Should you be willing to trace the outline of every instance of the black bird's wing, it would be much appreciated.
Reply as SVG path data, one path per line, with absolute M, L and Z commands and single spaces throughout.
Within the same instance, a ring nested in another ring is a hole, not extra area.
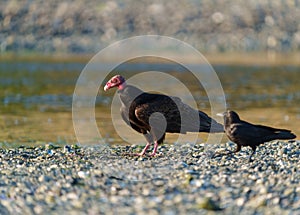
M 282 129 L 278 129 L 266 126 L 260 125 L 254 125 L 250 123 L 243 121 L 240 122 L 242 123 L 234 123 L 230 125 L 230 132 L 227 133 L 229 137 L 233 142 L 240 143 L 240 144 L 245 146 L 254 145 L 258 145 L 265 142 L 271 141 L 277 139 L 291 139 L 295 138 L 295 135 L 293 134 L 288 130 Z
M 270 141 L 276 139 L 281 139 L 283 140 L 288 139 L 292 139 L 296 138 L 296 135 L 291 132 L 291 130 L 284 129 L 274 128 L 268 126 L 260 125 L 255 125 L 256 128 L 262 130 L 266 135 L 267 140 L 265 141 Z M 271 139 L 268 139 L 269 138 Z
M 293 138 L 290 136 L 295 136 L 294 139 L 296 136 L 290 132 L 292 131 L 287 129 L 276 128 L 268 126 L 255 124 L 248 123 L 250 122 L 241 121 L 241 123 L 251 126 L 256 127 L 254 128 L 258 129 L 256 130 L 261 132 L 261 135 L 269 135 L 276 134 L 280 136 L 286 136 L 284 135 L 288 136 L 284 138 L 289 138 Z
M 230 125 L 229 130 L 229 136 L 232 137 L 233 140 L 231 141 L 240 140 L 254 142 L 255 142 L 265 134 L 261 131 L 263 131 L 262 129 L 258 129 L 257 127 L 247 123 L 234 123 Z
M 291 132 L 291 130 L 284 129 L 280 129 L 267 126 L 261 125 L 255 125 L 256 127 L 262 129 L 274 132 Z

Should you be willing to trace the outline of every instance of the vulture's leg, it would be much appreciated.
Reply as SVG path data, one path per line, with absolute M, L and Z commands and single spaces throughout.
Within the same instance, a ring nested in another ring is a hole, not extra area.
M 149 156 L 155 156 L 157 151 L 158 146 L 158 142 L 156 140 L 154 143 L 154 148 L 152 152 Z
M 133 154 L 137 156 L 141 156 L 145 155 L 146 151 L 147 151 L 151 144 L 149 143 L 147 143 L 143 150 L 142 151 L 142 152 L 135 154 Z
M 154 141 L 154 148 L 151 154 L 149 155 L 151 156 L 155 156 L 157 151 L 158 147 L 159 144 L 163 143 L 163 142 L 165 138 L 165 132 L 163 135 L 158 141 Z
M 153 141 L 153 138 L 151 134 L 149 133 L 145 133 L 144 136 L 147 141 L 147 143 L 143 150 L 142 151 L 142 152 L 135 154 L 133 155 L 137 156 L 141 156 L 145 155 L 146 152 L 150 146 Z
M 154 142 L 154 148 L 150 156 L 155 156 L 158 148 L 158 145 L 162 143 L 164 141 L 166 129 L 167 127 L 167 122 L 165 116 L 164 117 L 163 113 L 157 112 L 153 112 L 149 119 L 150 129 L 150 134 L 152 135 Z

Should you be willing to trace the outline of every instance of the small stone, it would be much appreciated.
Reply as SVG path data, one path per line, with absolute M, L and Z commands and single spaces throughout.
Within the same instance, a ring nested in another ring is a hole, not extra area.
M 38 181 L 41 182 L 48 182 L 52 180 L 52 178 L 46 175 L 41 175 L 40 177 L 39 175 Z
M 240 199 L 239 197 L 236 201 L 236 204 L 239 206 L 243 206 L 245 202 L 245 200 L 242 196 Z
M 154 185 L 160 187 L 158 186 L 162 186 L 166 184 L 166 182 L 162 179 L 157 179 L 153 181 L 153 183 Z
M 38 205 L 36 205 L 33 209 L 35 214 L 42 214 L 44 211 L 42 206 Z
M 286 189 L 285 189 L 283 194 L 284 196 L 288 196 L 294 193 L 294 188 L 288 188 Z
M 206 198 L 199 204 L 199 208 L 205 209 L 207 210 L 211 210 L 215 211 L 222 210 L 218 204 L 210 198 Z
M 78 195 L 76 193 L 72 192 L 67 194 L 67 199 L 76 200 L 78 199 Z
M 223 14 L 219 12 L 215 12 L 212 16 L 212 20 L 217 24 L 219 24 L 223 22 L 224 20 L 224 15 Z
M 77 173 L 79 178 L 85 178 L 89 175 L 88 172 L 82 171 L 80 171 Z

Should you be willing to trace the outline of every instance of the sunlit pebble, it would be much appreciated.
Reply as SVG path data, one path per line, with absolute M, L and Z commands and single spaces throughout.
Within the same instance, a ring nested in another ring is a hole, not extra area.
M 115 193 L 117 192 L 117 188 L 113 186 L 112 185 L 111 190 L 114 194 Z M 78 174 L 79 174 L 79 173 L 78 172 Z
M 77 174 L 78 174 L 78 177 L 83 178 L 87 178 L 85 177 L 89 174 L 88 173 L 83 171 L 79 171 Z
M 14 124 L 16 125 L 20 124 L 19 123 L 18 119 L 15 119 Z
M 236 201 L 236 202 L 238 206 L 242 206 L 245 202 L 244 198 L 240 197 L 242 198 L 238 198 Z
M 50 118 L 49 117 L 47 121 L 49 122 L 47 123 L 52 123 L 52 119 Z
M 39 205 L 38 205 L 33 208 L 33 209 L 36 214 L 42 214 L 43 212 L 43 207 Z
M 201 187 L 203 183 L 201 180 L 194 180 L 195 182 L 194 183 L 196 187 Z
M 70 199 L 75 200 L 79 198 L 77 194 L 75 193 L 68 193 L 67 195 L 67 199 Z
M 265 19 L 265 23 L 269 26 L 273 26 L 275 22 L 272 16 L 266 16 Z
M 222 13 L 218 12 L 216 12 L 212 15 L 212 19 L 214 23 L 219 24 L 223 22 L 224 21 L 224 17 Z
M 103 12 L 108 14 L 111 13 L 118 8 L 118 4 L 116 2 L 112 1 L 108 1 L 103 9 Z
M 163 5 L 158 3 L 153 3 L 155 4 L 151 4 L 148 8 L 147 10 L 149 14 L 155 15 L 158 14 L 162 14 L 164 10 L 164 6 Z

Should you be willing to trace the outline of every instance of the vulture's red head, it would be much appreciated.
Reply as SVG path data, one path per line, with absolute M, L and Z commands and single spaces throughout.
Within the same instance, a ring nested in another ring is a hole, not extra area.
M 126 84 L 125 79 L 125 78 L 120 75 L 115 75 L 117 76 L 112 77 L 106 84 L 104 87 L 104 91 L 106 91 L 110 89 L 111 88 L 118 87 L 119 90 L 123 89 Z

